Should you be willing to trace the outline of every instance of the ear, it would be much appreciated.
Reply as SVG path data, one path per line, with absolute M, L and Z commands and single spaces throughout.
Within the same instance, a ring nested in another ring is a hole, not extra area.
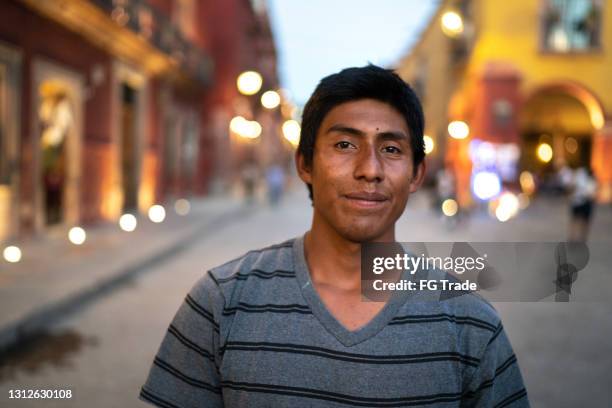
M 410 182 L 410 193 L 414 193 L 415 192 L 419 189 L 422 184 L 424 180 L 426 169 L 426 163 L 425 158 L 417 167 L 416 171 L 414 174 L 414 176 Z
M 296 149 L 295 158 L 296 167 L 298 175 L 302 181 L 308 184 L 312 184 L 312 176 L 311 171 L 312 171 L 311 167 L 306 165 L 305 159 L 302 153 Z

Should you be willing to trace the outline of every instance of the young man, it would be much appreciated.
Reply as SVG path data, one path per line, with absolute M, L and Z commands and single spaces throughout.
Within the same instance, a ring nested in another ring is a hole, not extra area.
M 360 249 L 363 242 L 395 242 L 395 223 L 404 211 L 409 195 L 418 189 L 424 177 L 423 115 L 420 103 L 411 89 L 393 72 L 373 66 L 347 69 L 323 79 L 304 108 L 302 134 L 296 157 L 297 172 L 310 191 L 314 211 L 311 229 L 305 235 L 268 248 L 256 250 L 209 271 L 192 289 L 170 326 L 140 395 L 142 399 L 160 407 L 365 407 L 440 406 L 524 407 L 529 405 L 517 361 L 494 308 L 473 294 L 436 302 L 407 302 L 405 291 L 395 293 L 384 302 L 362 302 L 360 287 Z

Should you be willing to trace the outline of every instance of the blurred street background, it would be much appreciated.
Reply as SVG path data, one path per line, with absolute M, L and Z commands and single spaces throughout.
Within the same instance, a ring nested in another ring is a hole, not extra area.
M 423 189 L 412 197 L 397 230 L 398 241 L 574 241 L 612 246 L 612 43 L 612 6 L 604 0 L 523 0 L 512 2 L 477 0 L 298 1 L 294 0 L 5 0 L 0 3 L 0 327 L 0 407 L 140 407 L 137 395 L 169 322 L 189 288 L 207 269 L 254 249 L 302 234 L 309 228 L 312 210 L 304 186 L 296 177 L 292 158 L 300 136 L 301 109 L 320 79 L 343 68 L 372 63 L 392 68 L 417 91 L 425 108 L 428 175 Z M 612 407 L 612 291 L 603 281 L 584 288 L 609 302 L 549 302 L 496 304 L 515 349 L 533 407 Z M 9 399 L 9 391 L 24 389 L 72 390 L 71 400 Z M 590 261 L 605 270 L 612 260 L 612 253 Z

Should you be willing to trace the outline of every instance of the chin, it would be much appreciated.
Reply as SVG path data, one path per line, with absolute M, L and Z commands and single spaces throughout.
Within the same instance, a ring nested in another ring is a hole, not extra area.
M 359 243 L 365 242 L 369 242 L 375 240 L 385 234 L 386 229 L 380 229 L 380 225 L 373 226 L 371 225 L 365 225 L 363 226 L 353 225 L 348 228 L 342 229 L 340 230 L 340 234 L 346 239 L 352 242 Z

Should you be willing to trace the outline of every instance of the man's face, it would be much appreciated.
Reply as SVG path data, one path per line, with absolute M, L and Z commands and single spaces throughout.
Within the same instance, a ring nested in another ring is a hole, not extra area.
M 311 168 L 306 166 L 301 155 L 297 156 L 298 170 L 302 180 L 312 185 L 313 190 L 314 222 L 325 228 L 330 228 L 345 239 L 354 242 L 379 241 L 394 241 L 394 223 L 403 213 L 410 193 L 416 191 L 422 181 L 424 173 L 424 163 L 414 172 L 409 130 L 403 116 L 390 105 L 376 100 L 362 99 L 341 104 L 332 109 L 325 117 L 317 134 Z

